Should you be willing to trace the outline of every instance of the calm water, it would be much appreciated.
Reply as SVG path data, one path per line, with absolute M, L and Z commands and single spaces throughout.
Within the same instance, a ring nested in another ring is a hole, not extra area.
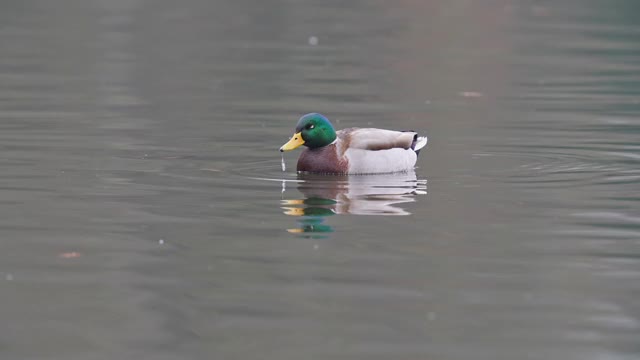
M 29 1 L 5 1 L 0 7 L 0 322 L 0 358 L 5 359 L 634 359 L 640 356 L 640 8 L 637 0 L 597 1 L 320 1 Z M 278 147 L 289 138 L 299 115 L 313 111 L 326 113 L 338 127 L 367 126 L 428 131 L 430 141 L 414 173 L 365 177 L 297 176 L 293 170 L 298 152 L 286 153 L 287 172 L 281 172 Z

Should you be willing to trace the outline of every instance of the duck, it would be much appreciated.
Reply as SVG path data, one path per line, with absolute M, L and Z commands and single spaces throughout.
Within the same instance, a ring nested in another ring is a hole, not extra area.
M 291 151 L 304 145 L 306 147 L 299 156 L 297 164 L 297 173 L 347 174 L 375 174 L 404 172 L 414 169 L 420 150 L 427 145 L 428 139 L 426 135 L 420 135 L 414 131 L 398 131 L 374 128 L 349 128 L 336 131 L 328 118 L 319 113 L 309 113 L 301 117 L 298 121 L 293 135 L 289 141 L 280 147 L 280 152 Z

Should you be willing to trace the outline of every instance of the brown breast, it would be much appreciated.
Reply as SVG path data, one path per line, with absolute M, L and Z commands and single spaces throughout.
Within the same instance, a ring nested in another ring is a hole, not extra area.
M 336 150 L 336 143 L 321 148 L 313 149 L 305 148 L 298 159 L 297 167 L 297 171 L 305 172 L 324 173 L 346 173 L 348 170 L 348 164 L 347 159 L 341 156 L 339 157 Z

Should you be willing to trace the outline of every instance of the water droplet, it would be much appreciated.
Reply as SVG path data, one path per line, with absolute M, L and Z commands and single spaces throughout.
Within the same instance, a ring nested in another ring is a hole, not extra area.
M 164 239 L 159 239 L 158 242 L 160 245 L 164 244 Z
M 318 244 L 314 244 L 313 247 L 314 250 L 318 250 L 319 249 L 319 245 Z
M 9 281 L 13 281 L 14 279 L 14 278 L 13 274 L 6 274 L 6 280 Z
M 286 171 L 286 167 L 284 159 L 284 155 L 285 154 L 281 153 L 281 163 L 282 171 L 284 172 Z
M 318 45 L 319 41 L 318 37 L 314 36 L 312 36 L 308 38 L 308 44 L 312 46 L 314 46 Z

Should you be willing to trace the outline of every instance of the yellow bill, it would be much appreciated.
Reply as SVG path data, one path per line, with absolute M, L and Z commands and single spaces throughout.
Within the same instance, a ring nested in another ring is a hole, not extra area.
M 300 132 L 294 134 L 290 140 L 280 148 L 281 152 L 285 151 L 289 151 L 297 148 L 301 146 L 305 143 L 302 137 Z

